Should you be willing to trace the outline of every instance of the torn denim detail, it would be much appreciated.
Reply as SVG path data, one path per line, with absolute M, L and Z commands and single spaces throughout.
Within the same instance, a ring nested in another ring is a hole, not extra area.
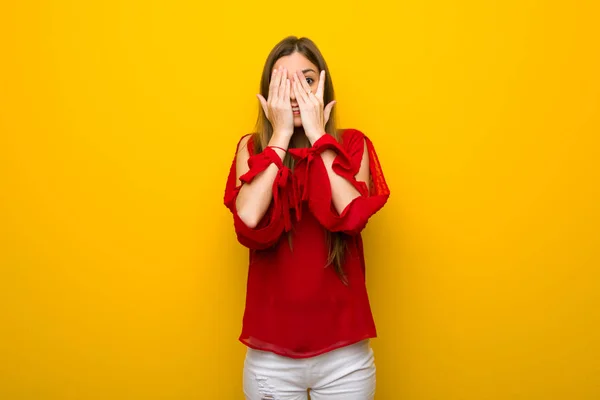
M 268 378 L 257 375 L 254 375 L 258 385 L 258 390 L 261 396 L 260 400 L 278 400 L 277 393 L 275 387 L 268 383 Z

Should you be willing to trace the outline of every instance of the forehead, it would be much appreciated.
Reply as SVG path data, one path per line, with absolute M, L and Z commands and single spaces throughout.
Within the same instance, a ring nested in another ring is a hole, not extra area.
M 302 54 L 298 52 L 295 52 L 289 55 L 281 57 L 275 62 L 273 68 L 277 68 L 284 67 L 291 71 L 301 70 L 308 69 L 318 70 L 317 66 L 311 62 Z

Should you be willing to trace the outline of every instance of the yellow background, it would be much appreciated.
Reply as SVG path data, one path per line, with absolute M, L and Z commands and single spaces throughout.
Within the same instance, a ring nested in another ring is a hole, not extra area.
M 237 341 L 244 304 L 247 252 L 235 239 L 231 216 L 222 204 L 223 189 L 237 139 L 252 129 L 258 109 L 256 94 L 262 67 L 270 48 L 287 34 L 312 37 L 327 58 L 337 94 L 341 126 L 361 129 L 374 141 L 393 195 L 364 231 L 368 286 L 380 336 L 373 341 L 378 371 L 377 400 L 575 400 L 600 398 L 600 208 L 599 177 L 600 89 L 599 12 L 595 1 L 482 0 L 375 2 L 331 2 L 67 1 L 6 1 L 0 7 L 0 399 L 95 399 L 241 399 L 241 375 L 244 347 Z

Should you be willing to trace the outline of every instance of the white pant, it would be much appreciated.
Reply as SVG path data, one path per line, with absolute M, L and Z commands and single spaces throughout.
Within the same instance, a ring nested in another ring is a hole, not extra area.
M 376 382 L 376 371 L 373 352 L 368 339 L 355 344 L 349 345 L 311 358 L 297 359 L 282 356 L 269 352 L 248 348 L 244 362 L 243 377 L 244 394 L 247 400 L 308 400 L 307 389 L 310 389 L 311 400 L 370 400 L 374 398 Z

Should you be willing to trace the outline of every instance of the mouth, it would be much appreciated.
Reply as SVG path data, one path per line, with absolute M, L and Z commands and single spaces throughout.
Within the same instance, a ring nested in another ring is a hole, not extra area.
M 292 107 L 293 114 L 295 115 L 299 115 L 300 113 L 299 107 Z

